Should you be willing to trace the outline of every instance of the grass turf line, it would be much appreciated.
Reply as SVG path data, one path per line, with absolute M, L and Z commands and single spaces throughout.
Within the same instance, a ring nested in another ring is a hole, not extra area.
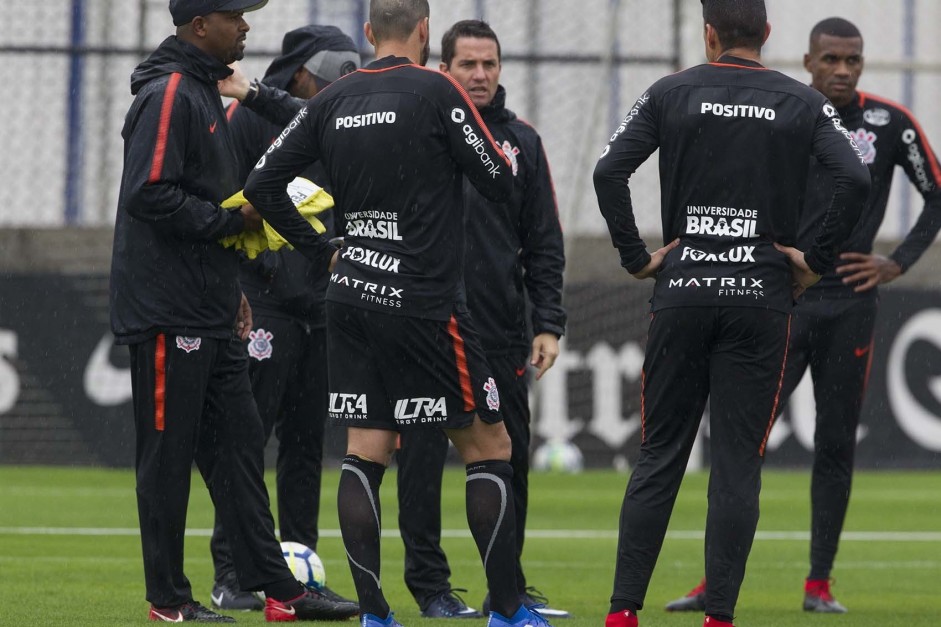
M 809 476 L 806 472 L 765 471 L 759 532 L 785 532 L 779 539 L 755 541 L 735 620 L 738 627 L 885 626 L 927 627 L 941 624 L 941 600 L 936 589 L 941 577 L 941 543 L 935 541 L 861 539 L 843 541 L 836 565 L 834 595 L 851 610 L 846 616 L 811 616 L 801 611 L 802 583 L 807 571 L 808 542 L 799 535 L 809 527 Z M 18 534 L 0 532 L 0 625 L 147 625 L 139 539 L 135 536 Z M 627 477 L 613 471 L 592 471 L 579 475 L 531 474 L 530 530 L 604 530 L 603 537 L 554 538 L 529 537 L 523 558 L 529 583 L 546 593 L 553 605 L 572 611 L 573 619 L 555 621 L 556 627 L 598 627 L 607 611 L 616 547 L 614 532 Z M 133 472 L 121 470 L 0 466 L 0 528 L 137 528 Z M 845 529 L 849 532 L 941 532 L 941 474 L 934 472 L 859 472 Z M 669 614 L 661 610 L 665 602 L 686 592 L 700 579 L 703 567 L 701 532 L 704 523 L 706 474 L 688 475 L 681 491 L 667 539 L 640 618 L 643 627 L 700 627 L 702 618 L 692 614 Z M 398 620 L 407 626 L 453 627 L 455 621 L 422 619 L 401 578 L 403 551 L 399 538 L 383 539 L 383 583 Z M 451 585 L 470 589 L 464 599 L 478 608 L 486 587 L 474 544 L 464 533 L 442 539 L 453 571 Z M 208 605 L 212 575 L 207 536 L 192 536 L 186 540 L 186 565 L 197 598 Z M 318 546 L 332 588 L 351 597 L 353 589 L 341 542 L 332 532 Z M 464 472 L 456 467 L 445 474 L 444 529 L 466 530 L 464 511 Z M 198 475 L 194 475 L 188 527 L 204 531 L 212 527 L 212 509 Z M 338 529 L 334 504 L 338 471 L 325 472 L 321 527 L 326 530 Z M 383 520 L 387 529 L 396 528 L 395 472 L 388 472 L 382 492 Z M 233 613 L 240 625 L 264 624 L 261 613 Z M 269 492 L 273 495 L 273 476 L 268 476 Z

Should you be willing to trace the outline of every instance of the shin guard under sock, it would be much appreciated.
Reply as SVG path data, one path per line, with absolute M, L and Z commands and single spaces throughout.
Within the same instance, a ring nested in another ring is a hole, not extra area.
M 379 489 L 385 470 L 383 465 L 348 454 L 342 462 L 338 491 L 338 513 L 340 528 L 360 606 L 362 613 L 369 613 L 381 617 L 388 616 L 390 609 L 384 597 L 380 582 L 380 548 L 381 514 L 379 498 Z
M 513 616 L 520 604 L 516 578 L 516 549 L 515 514 L 511 479 L 514 471 L 507 461 L 488 460 L 467 465 L 466 502 L 468 523 L 482 559 L 490 593 L 491 609 L 507 617 Z

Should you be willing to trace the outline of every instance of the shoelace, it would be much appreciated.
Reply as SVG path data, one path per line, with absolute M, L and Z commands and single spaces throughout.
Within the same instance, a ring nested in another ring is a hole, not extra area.
M 528 610 L 532 618 L 530 622 L 531 627 L 551 627 L 547 619 L 540 614 L 537 607 L 529 607 Z M 545 603 L 540 603 L 538 607 L 545 606 Z
M 535 587 L 530 586 L 525 589 L 525 595 L 530 599 L 536 603 L 533 603 L 537 606 L 548 607 L 548 598 Z
M 468 589 L 456 589 L 452 588 L 439 595 L 448 612 L 452 614 L 456 614 L 466 609 L 467 606 L 462 597 L 456 593 L 461 592 L 467 593 Z

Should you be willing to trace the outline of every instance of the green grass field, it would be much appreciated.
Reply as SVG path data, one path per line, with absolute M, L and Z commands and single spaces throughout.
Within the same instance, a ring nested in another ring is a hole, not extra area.
M 845 534 L 835 572 L 835 596 L 851 609 L 849 615 L 810 615 L 800 611 L 808 551 L 809 478 L 806 472 L 765 472 L 761 520 L 738 607 L 737 626 L 914 627 L 941 626 L 941 473 L 858 473 Z M 78 468 L 0 468 L 0 625 L 21 626 L 74 626 L 147 624 L 132 472 Z M 530 582 L 548 595 L 553 605 L 571 610 L 574 618 L 556 621 L 557 627 L 600 627 L 606 613 L 612 578 L 618 513 L 627 477 L 609 470 L 576 475 L 532 474 L 529 535 L 523 560 Z M 706 475 L 687 476 L 641 618 L 643 627 L 701 626 L 701 615 L 664 613 L 662 604 L 692 587 L 701 578 Z M 471 590 L 464 597 L 477 608 L 486 590 L 481 568 L 464 520 L 462 471 L 454 469 L 445 477 L 445 546 L 453 570 L 452 585 Z M 383 541 L 383 581 L 390 603 L 404 626 L 444 627 L 454 621 L 422 619 L 402 580 L 403 545 L 396 534 L 395 477 L 387 473 L 382 503 L 386 534 Z M 207 542 L 213 516 L 205 489 L 195 475 L 186 548 L 187 571 L 198 599 L 207 604 L 213 575 Z M 351 597 L 354 592 L 339 536 L 334 504 L 338 472 L 326 473 L 319 550 L 332 588 Z M 264 624 L 261 613 L 236 613 L 239 624 Z

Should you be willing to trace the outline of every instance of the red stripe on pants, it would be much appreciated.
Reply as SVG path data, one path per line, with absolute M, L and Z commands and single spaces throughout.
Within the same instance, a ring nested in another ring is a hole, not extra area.
M 155 349 L 155 389 L 154 393 L 155 429 L 158 431 L 164 431 L 165 425 L 165 406 L 166 384 L 166 339 L 163 333 L 157 335 Z
M 453 341 L 456 363 L 464 404 L 464 411 L 471 411 L 475 409 L 475 403 L 466 358 L 464 341 L 460 334 L 456 318 L 452 315 L 449 322 L 448 330 Z

